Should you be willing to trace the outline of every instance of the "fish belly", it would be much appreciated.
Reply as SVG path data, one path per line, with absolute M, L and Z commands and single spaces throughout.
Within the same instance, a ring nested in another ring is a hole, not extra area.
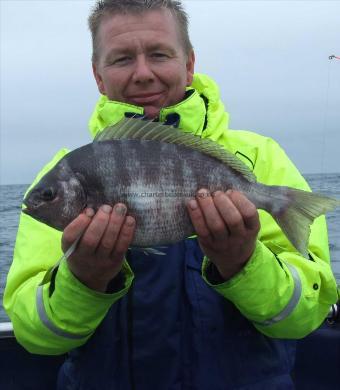
M 147 141 L 126 140 L 112 145 L 106 142 L 96 144 L 97 176 L 100 176 L 101 197 L 99 204 L 104 201 L 114 204 L 118 202 L 125 203 L 128 208 L 128 214 L 134 216 L 136 220 L 136 232 L 132 245 L 143 247 L 169 244 L 177 242 L 193 234 L 194 230 L 189 217 L 186 206 L 188 200 L 194 198 L 199 189 L 205 188 L 211 191 L 221 190 L 225 191 L 234 186 L 235 179 L 231 175 L 229 167 L 214 158 L 188 148 L 172 144 Z M 92 192 L 98 194 L 97 190 Z M 93 181 L 98 183 L 97 179 Z

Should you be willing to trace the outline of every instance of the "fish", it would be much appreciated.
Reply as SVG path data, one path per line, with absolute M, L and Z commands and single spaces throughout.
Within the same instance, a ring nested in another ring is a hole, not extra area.
M 199 189 L 206 188 L 212 194 L 216 191 L 236 190 L 242 192 L 256 207 L 269 213 L 279 226 L 296 250 L 306 257 L 311 225 L 315 218 L 330 211 L 340 205 L 340 201 L 329 196 L 283 186 L 268 185 L 258 182 L 254 174 L 243 161 L 214 141 L 196 136 L 182 130 L 157 122 L 144 119 L 125 118 L 117 124 L 108 127 L 98 134 L 93 142 L 80 147 L 67 154 L 29 190 L 23 201 L 23 212 L 41 222 L 61 231 L 87 207 L 97 210 L 102 204 L 114 205 L 119 202 L 127 205 L 128 213 L 136 219 L 136 230 L 131 246 L 137 248 L 149 248 L 173 244 L 195 234 L 186 206 L 188 201 L 194 197 Z

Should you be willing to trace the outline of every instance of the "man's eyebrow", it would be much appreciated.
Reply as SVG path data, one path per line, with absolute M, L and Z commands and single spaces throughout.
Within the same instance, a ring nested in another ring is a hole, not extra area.
M 131 52 L 131 49 L 129 49 L 125 47 L 121 47 L 119 48 L 114 48 L 109 51 L 106 56 L 106 58 L 109 58 L 113 56 L 122 54 L 126 54 Z
M 172 53 L 175 53 L 175 49 L 167 44 L 165 43 L 155 43 L 157 44 L 152 44 L 148 45 L 148 49 L 149 51 L 160 50 L 165 50 Z

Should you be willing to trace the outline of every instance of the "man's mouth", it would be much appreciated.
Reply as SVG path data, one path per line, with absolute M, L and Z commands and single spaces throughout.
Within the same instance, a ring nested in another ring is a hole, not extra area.
M 141 105 L 146 105 L 151 104 L 157 101 L 162 94 L 162 92 L 157 92 L 159 93 L 149 93 L 133 95 L 128 97 L 128 101 L 132 103 L 132 104 Z

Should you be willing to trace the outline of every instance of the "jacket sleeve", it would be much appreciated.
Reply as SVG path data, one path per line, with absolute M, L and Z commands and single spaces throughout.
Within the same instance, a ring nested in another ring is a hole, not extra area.
M 202 270 L 203 277 L 209 285 L 226 298 L 234 303 L 243 315 L 250 320 L 259 331 L 270 337 L 283 338 L 302 338 L 318 327 L 323 322 L 329 311 L 331 305 L 337 301 L 337 286 L 330 265 L 326 220 L 324 216 L 319 217 L 312 223 L 309 244 L 309 259 L 304 258 L 290 243 L 271 216 L 264 211 L 259 210 L 261 227 L 254 253 L 246 265 L 239 273 L 225 283 L 215 284 L 209 280 L 208 272 L 209 260 L 205 258 Z M 259 182 L 270 185 L 284 185 L 309 191 L 308 185 L 281 148 L 272 139 L 265 139 L 265 143 L 257 153 L 254 171 Z
M 133 276 L 131 269 L 125 261 L 123 268 L 124 284 L 120 290 L 111 294 L 100 293 L 89 289 L 77 280 L 70 271 L 65 260 L 62 261 L 51 279 L 41 284 L 47 272 L 56 264 L 63 254 L 61 248 L 61 237 L 62 233 L 22 213 L 20 219 L 13 260 L 8 276 L 4 297 L 4 306 L 13 324 L 14 332 L 19 343 L 32 353 L 53 355 L 62 354 L 85 343 L 103 319 L 110 307 L 127 292 L 132 282 Z M 64 155 L 66 151 L 61 151 L 49 165 L 38 175 L 37 180 L 48 170 Z

